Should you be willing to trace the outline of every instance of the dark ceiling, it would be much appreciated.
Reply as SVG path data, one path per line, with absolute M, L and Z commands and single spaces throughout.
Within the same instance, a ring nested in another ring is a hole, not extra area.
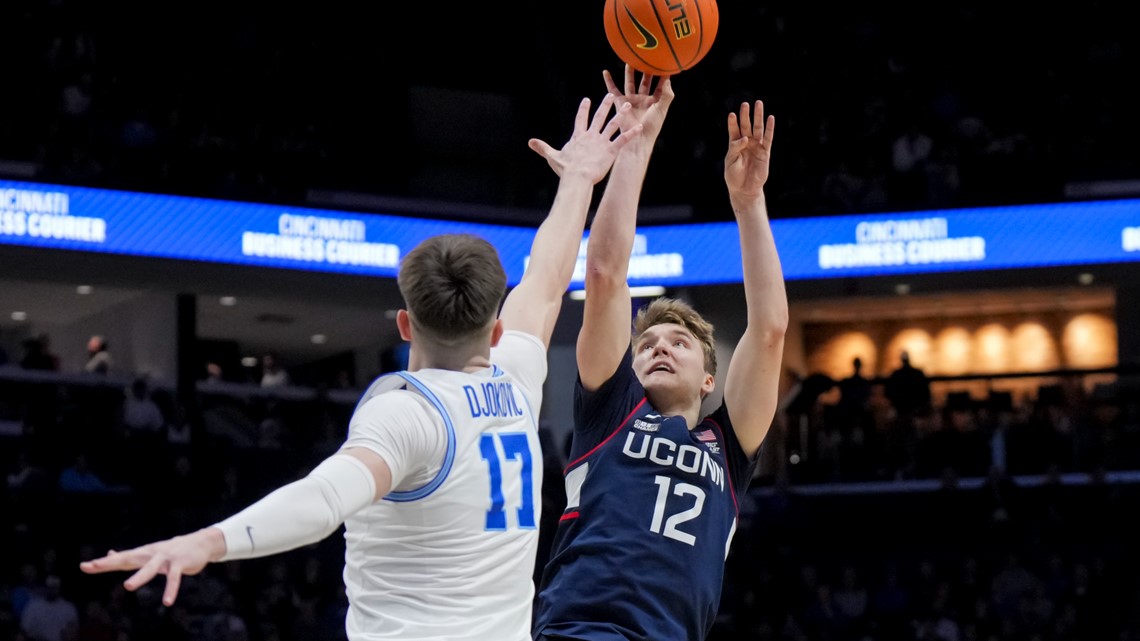
M 565 140 L 578 99 L 603 95 L 602 68 L 621 71 L 602 30 L 602 2 L 388 3 L 369 5 L 339 1 L 303 4 L 203 1 L 82 3 L 17 0 L 0 6 L 6 37 L 0 40 L 7 98 L 0 102 L 0 156 L 46 180 L 270 202 L 312 203 L 342 192 L 479 204 L 470 216 L 532 223 L 549 201 L 555 177 L 525 143 L 533 135 L 557 145 Z M 769 196 L 773 217 L 1061 200 L 1071 182 L 1135 178 L 1140 172 L 1131 142 L 1137 139 L 1138 100 L 1131 86 L 1140 67 L 1128 10 L 1118 3 L 1091 2 L 1063 11 L 1031 10 L 1001 3 L 852 3 L 822 6 L 801 3 L 722 1 L 716 41 L 705 60 L 673 79 L 677 96 L 647 181 L 643 204 L 668 208 L 665 218 L 730 219 L 720 178 L 725 114 L 744 100 L 763 99 L 779 123 Z M 932 144 L 928 159 L 910 173 L 894 169 L 894 142 L 910 129 L 927 134 Z

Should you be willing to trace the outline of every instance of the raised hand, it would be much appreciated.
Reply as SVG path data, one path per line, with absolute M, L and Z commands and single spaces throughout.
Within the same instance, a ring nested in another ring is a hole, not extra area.
M 219 530 L 204 529 L 191 534 L 178 536 L 124 551 L 109 551 L 107 555 L 80 564 L 80 569 L 87 574 L 136 570 L 123 584 L 128 591 L 134 591 L 146 584 L 159 574 L 166 575 L 166 583 L 162 602 L 168 606 L 173 605 L 179 590 L 182 576 L 191 576 L 200 573 L 209 562 L 219 559 L 225 552 L 224 538 Z
M 725 159 L 725 180 L 733 206 L 750 203 L 762 196 L 764 187 L 769 175 L 770 155 L 775 125 L 774 116 L 769 115 L 765 122 L 763 102 L 756 100 L 754 118 L 747 102 L 741 104 L 739 115 L 731 112 L 728 116 L 728 149 Z
M 590 102 L 588 98 L 583 98 L 576 116 L 574 130 L 571 137 L 559 151 L 540 139 L 530 139 L 528 146 L 545 158 L 557 175 L 563 177 L 569 173 L 577 173 L 586 177 L 594 184 L 598 183 L 611 168 L 619 150 L 631 140 L 641 133 L 642 128 L 639 123 L 618 135 L 621 117 L 632 107 L 626 103 L 610 118 L 609 113 L 615 102 L 614 94 L 608 94 L 601 102 L 591 118 L 589 114 Z
M 654 141 L 660 132 L 670 105 L 674 98 L 674 94 L 669 76 L 657 77 L 657 86 L 653 88 L 654 75 L 643 74 L 641 80 L 637 83 L 635 70 L 627 63 L 624 73 L 624 89 L 618 88 L 609 70 L 603 70 L 603 76 L 608 92 L 614 95 L 619 108 L 626 104 L 630 105 L 630 110 L 622 116 L 622 130 L 626 131 L 640 122 L 644 127 L 642 140 Z

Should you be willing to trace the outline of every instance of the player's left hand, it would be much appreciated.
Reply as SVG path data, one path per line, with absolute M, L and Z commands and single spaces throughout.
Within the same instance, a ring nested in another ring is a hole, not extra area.
M 728 116 L 728 133 L 729 145 L 725 160 L 725 180 L 731 198 L 751 201 L 761 196 L 769 174 L 770 156 L 775 124 L 774 116 L 769 115 L 765 122 L 763 101 L 756 100 L 755 105 L 755 115 L 750 114 L 750 105 L 746 102 L 741 104 L 739 115 L 731 112 Z

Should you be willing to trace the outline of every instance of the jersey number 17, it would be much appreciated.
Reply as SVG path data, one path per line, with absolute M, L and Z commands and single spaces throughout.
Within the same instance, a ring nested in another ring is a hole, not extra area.
M 520 472 L 521 478 L 521 499 L 517 514 L 518 528 L 534 528 L 536 524 L 533 485 L 534 468 L 527 434 L 519 432 L 507 432 L 505 433 L 486 433 L 481 436 L 480 447 L 482 458 L 487 462 L 490 479 L 490 495 L 491 505 L 486 514 L 485 529 L 491 531 L 507 529 L 507 516 L 504 508 L 505 502 L 502 488 L 504 460 L 521 460 Z M 500 448 L 495 446 L 496 436 L 501 445 L 502 459 L 500 455 Z

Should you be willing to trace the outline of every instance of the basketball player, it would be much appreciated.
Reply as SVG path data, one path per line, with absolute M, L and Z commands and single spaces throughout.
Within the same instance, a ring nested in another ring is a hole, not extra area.
M 396 316 L 401 336 L 411 344 L 409 370 L 377 379 L 363 395 L 353 415 L 345 444 L 304 478 L 284 486 L 222 522 L 182 536 L 107 555 L 81 564 L 84 573 L 136 570 L 124 583 L 132 592 L 159 574 L 167 575 L 163 603 L 173 604 L 183 575 L 196 575 L 208 563 L 272 555 L 322 540 L 344 523 L 346 543 L 347 636 L 352 641 L 388 639 L 414 640 L 529 641 L 543 463 L 536 426 L 547 365 L 546 349 L 572 274 L 594 186 L 608 173 L 619 149 L 639 134 L 637 128 L 619 133 L 618 115 L 610 116 L 615 97 L 607 95 L 590 118 L 590 100 L 581 101 L 571 138 L 560 151 L 535 138 L 528 145 L 545 159 L 560 178 L 551 211 L 534 236 L 528 270 L 504 301 L 506 275 L 493 246 L 470 235 L 441 235 L 424 240 L 403 258 L 397 280 L 407 308 Z
M 774 416 L 788 312 L 782 272 L 768 220 L 763 187 L 768 177 L 774 118 L 764 119 L 762 102 L 740 105 L 739 114 L 729 113 L 725 180 L 739 231 L 748 322 L 727 371 L 722 402 L 710 415 L 702 414 L 702 402 L 713 389 L 717 370 L 712 326 L 686 303 L 661 297 L 638 311 L 631 334 L 631 299 L 626 278 L 635 232 L 637 202 L 650 153 L 673 96 L 669 79 L 642 78 L 639 84 L 627 66 L 623 94 L 607 73 L 605 80 L 620 102 L 633 103 L 628 122 L 640 116 L 644 132 L 619 153 L 593 223 L 588 244 L 584 317 L 577 344 L 578 378 L 570 462 L 564 470 L 568 498 L 536 601 L 534 636 L 539 640 L 701 640 L 710 632 L 718 608 L 725 561 L 737 524 L 738 500 L 752 475 L 759 449 Z

